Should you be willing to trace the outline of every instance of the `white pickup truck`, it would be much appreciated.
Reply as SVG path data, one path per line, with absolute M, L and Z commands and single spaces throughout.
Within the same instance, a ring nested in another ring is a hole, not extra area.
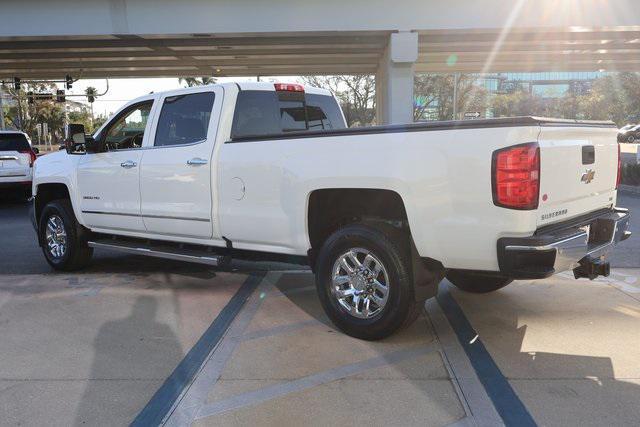
M 424 300 L 434 295 L 438 283 L 446 276 L 456 286 L 468 292 L 489 292 L 505 286 L 514 279 L 541 279 L 564 270 L 573 270 L 576 278 L 608 275 L 607 254 L 615 244 L 628 237 L 629 212 L 615 206 L 620 159 L 614 123 L 544 119 L 531 117 L 424 123 L 347 129 L 336 99 L 326 90 L 293 84 L 231 83 L 150 94 L 128 103 L 92 136 L 85 136 L 82 125 L 70 125 L 66 150 L 40 158 L 35 165 L 33 181 L 34 221 L 46 260 L 57 270 L 76 270 L 86 265 L 96 247 L 221 266 L 233 257 L 309 263 L 315 273 L 319 297 L 330 319 L 347 334 L 366 339 L 379 339 L 414 320 Z

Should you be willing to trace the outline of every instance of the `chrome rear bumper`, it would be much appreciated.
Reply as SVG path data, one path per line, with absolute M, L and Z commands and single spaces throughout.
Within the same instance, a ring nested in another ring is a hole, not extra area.
M 589 218 L 583 223 L 573 224 L 558 228 L 548 232 L 537 233 L 533 236 L 524 238 L 503 238 L 498 240 L 498 256 L 501 274 L 510 277 L 521 279 L 534 279 L 547 277 L 562 271 L 572 270 L 580 265 L 580 261 L 586 259 L 604 259 L 613 248 L 618 243 L 630 237 L 629 224 L 630 212 L 626 209 L 616 208 L 594 217 Z

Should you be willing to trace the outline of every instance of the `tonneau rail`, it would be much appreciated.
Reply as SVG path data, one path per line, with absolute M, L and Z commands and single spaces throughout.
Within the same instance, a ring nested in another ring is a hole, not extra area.
M 616 124 L 611 121 L 598 121 L 563 119 L 548 118 L 529 116 L 515 117 L 469 120 L 435 121 L 404 124 L 382 125 L 353 128 L 306 131 L 297 131 L 275 134 L 255 135 L 236 137 L 231 137 L 230 143 L 272 140 L 293 139 L 374 134 L 431 131 L 489 128 L 535 126 L 582 127 L 617 128 Z

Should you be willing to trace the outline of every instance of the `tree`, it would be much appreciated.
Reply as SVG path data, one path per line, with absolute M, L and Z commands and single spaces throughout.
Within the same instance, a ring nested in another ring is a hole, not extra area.
M 14 101 L 6 111 L 7 125 L 26 132 L 34 141 L 38 143 L 38 127 L 45 122 L 53 141 L 62 139 L 64 133 L 65 111 L 65 104 L 56 102 L 51 98 L 37 97 L 31 104 L 27 100 L 27 92 L 37 93 L 56 93 L 57 85 L 50 83 L 38 83 L 36 84 L 23 84 L 19 91 L 9 87 L 5 86 L 5 91 L 9 93 Z M 71 101 L 67 99 L 67 103 L 75 107 L 68 115 L 69 122 L 83 123 L 87 129 L 91 129 L 91 119 L 85 105 L 80 103 Z
M 494 117 L 508 117 L 534 115 L 541 115 L 540 101 L 539 97 L 522 90 L 515 90 L 517 91 L 497 94 L 490 100 L 490 107 Z
M 414 79 L 414 121 L 429 119 L 442 120 L 449 120 L 454 119 L 453 114 L 455 75 L 449 74 L 438 74 L 427 73 L 416 75 Z M 469 74 L 460 74 L 457 83 L 457 92 L 458 112 L 471 111 L 485 111 L 487 93 L 484 88 L 477 85 L 477 76 Z
M 94 124 L 90 113 L 84 108 L 72 111 L 69 111 L 68 116 L 68 122 L 71 123 L 83 124 L 87 133 L 91 133 L 94 128 Z
M 640 74 L 636 73 L 621 73 L 604 76 L 596 80 L 593 84 L 590 92 L 578 99 L 580 113 L 582 118 L 596 120 L 612 120 L 620 126 L 630 122 L 640 122 Z
M 213 84 L 218 80 L 214 77 L 210 77 L 204 76 L 202 77 L 187 77 L 179 78 L 179 83 L 185 83 L 188 87 L 192 87 Z
M 105 115 L 101 114 L 102 115 L 99 115 L 93 119 L 93 127 L 90 132 L 93 133 L 99 128 L 109 119 L 109 115 Z
M 36 98 L 33 103 L 28 103 L 26 93 L 31 92 L 36 94 L 41 93 L 55 93 L 57 88 L 55 84 L 47 83 L 39 83 L 35 84 L 24 84 L 21 90 L 17 91 L 9 87 L 4 87 L 15 101 L 14 105 L 9 108 L 7 116 L 9 122 L 12 126 L 25 132 L 33 139 L 37 141 L 37 126 L 42 123 L 47 123 L 49 130 L 53 137 L 62 134 L 62 130 L 64 123 L 64 109 L 61 104 L 57 103 L 52 99 Z
M 307 76 L 302 78 L 303 82 L 308 85 L 327 89 L 331 90 L 339 101 L 349 127 L 365 126 L 375 124 L 376 101 L 375 86 L 375 78 L 371 75 L 340 75 L 338 76 Z
M 6 93 L 8 93 L 6 89 L 4 84 L 0 84 L 0 98 L 1 96 L 0 103 L 0 130 L 7 126 L 8 120 L 9 119 L 5 117 L 7 112 L 7 104 L 6 106 L 7 97 Z
M 90 86 L 85 89 L 85 94 L 87 95 L 87 99 L 90 105 L 91 117 L 91 128 L 93 128 L 93 123 L 94 115 L 93 104 L 95 100 L 95 98 L 97 94 L 97 89 L 94 87 Z

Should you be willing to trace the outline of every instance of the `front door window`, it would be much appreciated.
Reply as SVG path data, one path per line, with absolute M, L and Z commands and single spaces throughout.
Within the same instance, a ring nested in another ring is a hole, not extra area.
M 140 148 L 142 144 L 145 130 L 153 102 L 150 101 L 135 105 L 126 111 L 107 128 L 104 139 L 105 147 L 107 151 L 112 151 L 125 149 Z

